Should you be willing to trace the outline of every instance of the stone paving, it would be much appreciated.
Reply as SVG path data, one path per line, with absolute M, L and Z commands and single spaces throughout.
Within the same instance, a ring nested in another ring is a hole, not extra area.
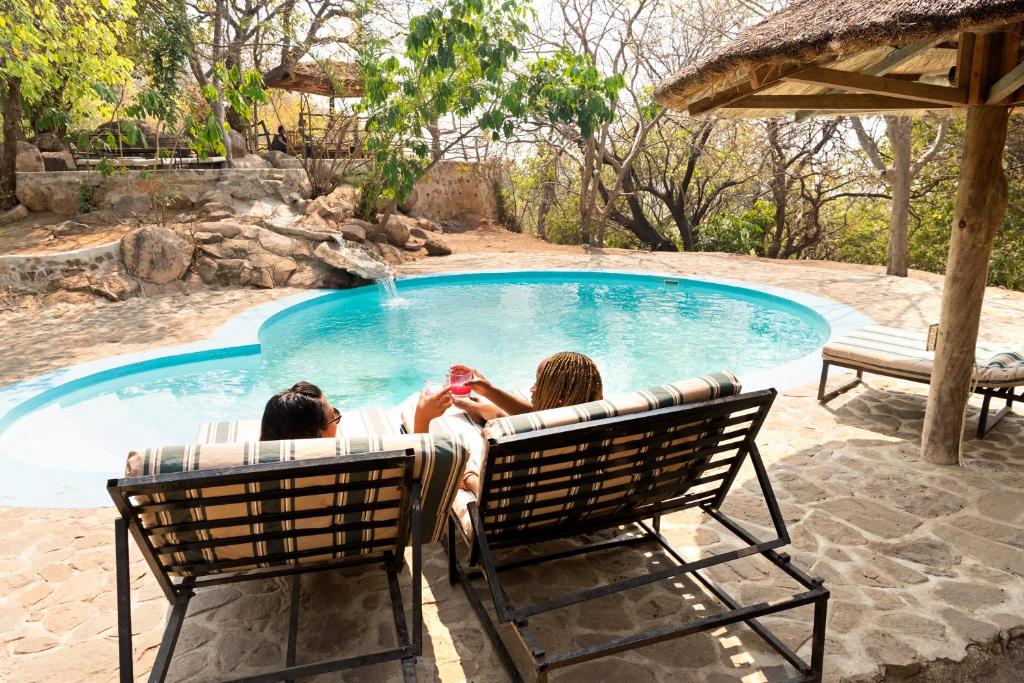
M 807 571 L 825 578 L 831 593 L 825 679 L 861 681 L 914 673 L 916 663 L 939 659 L 960 660 L 971 643 L 1021 635 L 1024 617 L 1024 417 L 1010 416 L 984 441 L 967 439 L 964 468 L 941 468 L 920 460 L 919 438 L 925 404 L 925 387 L 871 376 L 866 384 L 820 407 L 810 386 L 787 390 L 779 398 L 758 440 L 792 537 L 791 555 Z M 0 681 L 105 681 L 117 679 L 113 581 L 112 510 L 7 509 L 0 541 Z M 0 384 L 91 357 L 198 339 L 241 309 L 288 292 L 219 292 L 12 314 L 0 320 Z M 461 254 L 409 264 L 405 271 L 546 267 L 642 269 L 724 277 L 799 289 L 854 305 L 880 322 L 914 329 L 938 320 L 940 278 L 890 279 L 872 269 L 722 256 L 552 251 L 526 254 Z M 282 580 L 264 580 L 247 586 L 212 589 L 193 600 L 169 680 L 200 681 L 250 673 L 283 660 L 288 590 Z M 779 658 L 745 627 L 732 627 L 571 668 L 552 678 L 557 681 L 776 681 L 788 675 Z M 383 573 L 326 572 L 303 579 L 299 661 L 346 654 L 393 643 Z M 421 680 L 489 682 L 507 680 L 464 595 L 448 586 L 442 549 L 430 546 L 425 553 L 425 652 L 418 665 Z M 543 644 L 551 649 L 587 643 L 683 616 L 713 614 L 717 603 L 692 585 L 678 581 L 614 596 L 535 622 Z M 516 573 L 511 593 L 532 598 L 642 572 L 668 561 L 658 553 L 635 548 Z M 136 556 L 132 568 L 136 673 L 142 679 L 153 662 L 167 607 L 144 563 Z M 776 597 L 796 586 L 764 561 L 747 559 L 712 575 L 745 604 Z M 676 514 L 665 520 L 663 531 L 692 557 L 731 547 L 728 532 L 692 514 Z M 1024 294 L 989 289 L 982 335 L 1006 343 L 1024 338 Z M 724 508 L 760 531 L 764 517 L 748 470 Z M 809 653 L 809 613 L 770 621 L 785 642 L 803 654 Z M 327 680 L 401 680 L 396 665 L 381 665 Z M 99 328 L 109 342 L 88 344 Z M 974 403 L 967 417 L 970 433 L 977 415 Z

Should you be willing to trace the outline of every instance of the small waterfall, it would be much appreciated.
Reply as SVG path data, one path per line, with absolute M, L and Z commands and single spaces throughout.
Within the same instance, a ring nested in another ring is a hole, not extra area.
M 377 279 L 376 282 L 377 286 L 380 291 L 382 299 L 386 301 L 391 301 L 399 299 L 395 277 L 392 275 Z
M 354 270 L 358 275 L 375 281 L 385 307 L 403 307 L 409 302 L 398 295 L 396 279 L 390 266 L 371 257 L 364 251 L 351 249 L 341 235 L 335 235 L 334 239 L 337 245 L 337 252 L 346 263 L 345 268 L 349 270 Z

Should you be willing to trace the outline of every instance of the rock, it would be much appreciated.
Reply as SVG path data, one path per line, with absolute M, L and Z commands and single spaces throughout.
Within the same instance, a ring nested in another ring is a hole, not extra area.
M 224 189 L 212 189 L 202 194 L 196 201 L 196 205 L 201 207 L 211 203 L 225 205 L 233 208 L 233 201 L 231 193 Z
M 87 275 L 80 273 L 61 278 L 56 283 L 56 288 L 72 292 L 91 291 L 92 284 Z
M 410 239 L 402 248 L 406 251 L 412 252 L 416 252 L 424 248 L 425 244 L 423 240 Z
M 292 258 L 286 258 L 278 261 L 272 268 L 272 274 L 274 282 L 278 285 L 283 285 L 287 283 L 298 268 L 297 264 Z
M 425 243 L 425 247 L 429 256 L 446 256 L 451 254 L 452 252 L 451 248 L 443 241 L 436 239 L 428 239 Z
M 216 259 L 244 259 L 255 251 L 262 251 L 258 248 L 258 244 L 245 239 L 236 239 L 232 238 L 223 240 L 216 243 L 199 245 L 200 253 L 211 256 Z
M 414 208 L 418 200 L 418 191 L 414 186 L 407 196 L 404 201 L 400 202 L 398 206 L 399 210 L 405 213 L 411 212 Z
M 52 233 L 55 238 L 59 238 L 68 236 L 84 234 L 93 230 L 92 226 L 72 220 L 67 220 L 52 229 Z
M 366 239 L 366 231 L 364 227 L 353 223 L 346 223 L 338 229 L 343 238 L 350 241 L 361 242 Z
M 366 231 L 366 236 L 368 240 L 377 244 L 388 244 L 388 236 L 386 231 L 374 225 L 370 230 Z
M 234 213 L 220 209 L 216 209 L 208 212 L 203 216 L 206 220 L 213 221 L 225 220 L 234 217 Z
M 33 212 L 44 212 L 49 210 L 49 192 L 47 188 L 22 182 L 18 182 L 16 190 L 16 196 L 20 203 Z
M 909 514 L 891 509 L 867 499 L 846 497 L 837 499 L 828 503 L 825 509 L 832 515 L 845 521 L 860 529 L 887 539 L 893 539 L 902 536 L 916 528 L 922 523 L 920 519 Z
M 395 265 L 401 265 L 404 261 L 404 257 L 401 249 L 390 244 L 379 244 L 377 247 L 381 256 L 388 264 Z
M 410 229 L 401 218 L 392 215 L 384 229 L 388 243 L 396 247 L 401 247 L 409 241 L 410 237 Z
M 131 232 L 123 238 L 121 245 L 121 256 L 129 274 L 153 284 L 164 284 L 182 277 L 189 268 L 194 250 L 194 246 L 169 228 L 157 226 L 145 226 Z
M 297 268 L 289 278 L 287 282 L 287 286 L 305 288 L 317 288 L 321 283 L 320 277 L 314 269 L 307 265 Z
M 270 151 L 262 154 L 262 158 L 269 162 L 272 167 L 281 169 L 298 168 L 303 168 L 302 161 L 281 151 Z
M 282 235 L 318 242 L 333 241 L 335 234 L 327 230 L 314 230 L 296 226 L 286 226 L 274 225 L 274 231 Z
M 216 233 L 227 238 L 232 238 L 242 234 L 245 228 L 241 225 L 237 223 L 228 221 L 221 221 L 219 222 L 214 222 L 200 223 L 196 226 L 197 232 Z
M 295 247 L 295 241 L 290 238 L 262 228 L 257 228 L 255 235 L 259 245 L 268 252 L 281 256 L 291 256 Z
M 29 209 L 24 204 L 19 204 L 14 207 L 0 214 L 0 225 L 2 225 L 24 219 L 28 217 L 30 213 Z
M 960 581 L 942 581 L 935 590 L 935 595 L 944 602 L 954 607 L 969 610 L 976 610 L 982 607 L 994 606 L 1006 601 L 1009 597 L 1003 589 L 993 586 L 988 586 L 974 582 Z
M 248 154 L 232 157 L 231 167 L 242 169 L 255 169 L 272 168 L 271 164 L 260 156 Z
M 32 140 L 32 144 L 42 153 L 53 152 L 63 152 L 70 151 L 71 147 L 67 141 L 55 133 L 49 131 L 37 134 Z
M 48 209 L 56 214 L 64 216 L 71 216 L 82 213 L 81 208 L 80 193 L 79 188 L 62 184 L 50 188 L 48 195 Z
M 433 239 L 435 236 L 425 230 L 418 227 L 411 227 L 410 232 L 411 237 L 413 237 L 424 240 Z
M 317 215 L 329 221 L 343 222 L 351 218 L 354 214 L 354 189 L 343 185 L 336 188 L 330 193 L 313 199 L 304 209 L 305 215 Z
M 322 241 L 314 250 L 313 255 L 324 263 L 336 269 L 356 274 L 366 279 L 377 279 L 390 276 L 392 271 L 385 265 L 369 256 L 362 248 L 347 242 L 342 246 Z
M 113 121 L 102 124 L 95 129 L 94 136 L 105 136 L 110 133 L 116 137 L 121 135 L 124 146 L 129 147 L 155 147 L 157 140 L 156 128 L 148 121 L 138 119 L 134 120 L 121 120 Z
M 123 301 L 139 294 L 140 290 L 140 284 L 134 280 L 125 277 L 119 272 L 113 272 L 103 277 L 90 288 L 92 292 L 111 301 Z
M 73 156 L 69 151 L 57 151 L 55 152 L 42 152 L 41 155 L 43 162 L 45 171 L 72 171 L 79 170 Z
M 429 219 L 420 217 L 415 222 L 415 227 L 423 231 L 442 233 L 443 231 L 440 225 Z
M 239 132 L 235 130 L 228 130 L 228 139 L 231 149 L 232 163 L 234 163 L 234 159 L 241 159 L 249 155 L 248 145 L 244 136 Z
M 35 146 L 30 143 L 22 141 L 17 141 L 16 172 L 42 172 L 46 170 L 41 153 Z
M 253 270 L 249 284 L 258 288 L 271 289 L 275 287 L 275 281 L 272 270 L 266 268 L 257 268 Z
M 218 263 L 213 259 L 207 256 L 201 256 L 196 262 L 194 268 L 194 272 L 205 284 L 212 284 L 216 282 L 218 271 Z

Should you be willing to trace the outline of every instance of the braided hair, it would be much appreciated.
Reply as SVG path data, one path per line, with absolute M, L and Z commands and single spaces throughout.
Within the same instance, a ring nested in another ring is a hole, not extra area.
M 575 405 L 603 398 L 602 382 L 599 370 L 593 360 L 584 354 L 573 352 L 559 352 L 542 361 L 538 371 L 533 396 L 533 410 L 540 410 Z

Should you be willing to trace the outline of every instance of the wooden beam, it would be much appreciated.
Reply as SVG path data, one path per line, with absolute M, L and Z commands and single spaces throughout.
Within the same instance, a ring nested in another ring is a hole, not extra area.
M 1018 64 L 1022 26 L 1018 23 L 1009 29 L 1005 35 L 1003 47 L 1003 56 L 1002 71 L 1006 74 L 992 86 L 985 103 L 991 105 L 999 104 L 1011 97 L 1015 91 L 1024 86 L 1024 62 Z
M 967 105 L 968 91 L 954 88 L 873 76 L 827 68 L 810 68 L 787 77 L 785 80 L 820 85 L 826 85 L 843 89 L 875 94 L 893 96 L 918 101 L 959 106 Z
M 1008 189 L 1003 163 L 1009 116 L 1008 106 L 968 106 L 965 138 L 960 166 L 959 183 L 944 285 L 938 339 L 922 435 L 921 455 L 928 462 L 953 465 L 960 461 L 964 417 L 975 371 L 975 353 L 993 241 L 1008 204 Z M 1004 75 L 1001 53 L 1003 35 L 995 34 L 977 37 L 971 71 L 971 94 L 988 91 L 990 85 Z
M 869 94 L 822 94 L 820 95 L 754 95 L 738 99 L 720 108 L 727 109 L 764 109 L 801 110 L 851 112 L 862 111 L 866 112 L 885 111 L 947 109 L 951 106 L 947 104 L 939 104 L 897 97 Z
M 778 83 L 786 76 L 802 69 L 807 65 L 768 65 L 756 69 L 751 75 L 748 81 L 711 95 L 688 103 L 687 110 L 690 115 L 699 115 L 728 105 L 737 100 L 762 91 Z

